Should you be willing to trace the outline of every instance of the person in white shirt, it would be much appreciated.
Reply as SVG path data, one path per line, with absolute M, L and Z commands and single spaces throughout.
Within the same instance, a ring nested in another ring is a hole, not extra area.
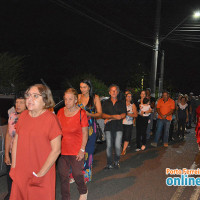
M 149 99 L 145 97 L 145 91 L 142 91 L 141 94 L 141 100 L 138 101 L 138 103 L 140 103 L 138 107 L 139 110 L 137 119 L 136 124 L 136 131 L 137 129 L 136 136 L 136 140 L 137 146 L 136 151 L 143 150 L 147 149 L 146 148 L 146 132 L 148 124 L 149 118 L 150 113 L 151 115 L 152 110 L 150 105 L 150 101 Z M 144 96 L 143 94 L 144 92 Z M 142 147 L 141 145 L 142 143 Z M 143 97 L 145 98 L 142 98 Z
M 133 125 L 133 119 L 138 116 L 137 108 L 136 108 L 135 104 L 131 104 L 132 99 L 132 95 L 131 92 L 127 92 L 129 93 L 126 93 L 125 98 L 126 96 L 126 101 L 127 113 L 126 118 L 123 119 L 123 142 L 124 140 L 123 150 L 121 154 L 121 155 L 125 155 L 126 154 L 126 150 L 129 144 L 130 139 L 131 141 L 131 136 Z
M 139 114 L 146 117 L 150 115 L 152 113 L 146 111 L 149 111 L 151 108 L 149 99 L 145 98 L 144 98 L 143 102 L 144 103 L 139 105 L 140 109 Z M 144 114 L 141 114 L 142 113 Z

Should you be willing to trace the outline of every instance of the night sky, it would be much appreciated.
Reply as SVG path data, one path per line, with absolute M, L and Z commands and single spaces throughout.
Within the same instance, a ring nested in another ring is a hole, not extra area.
M 37 0 L 33 1 L 29 0 L 24 1 L 20 0 L 3 0 L 0 6 L 0 52 L 9 52 L 15 55 L 26 55 L 24 62 L 25 68 L 25 79 L 30 84 L 39 82 L 42 77 L 48 85 L 53 89 L 64 89 L 61 83 L 65 80 L 70 79 L 78 74 L 88 73 L 93 74 L 107 84 L 116 83 L 124 90 L 129 79 L 135 77 L 130 75 L 132 68 L 140 63 L 150 72 L 152 56 L 152 49 L 133 41 L 130 37 L 148 44 L 153 45 L 154 29 L 154 24 L 156 9 L 156 0 L 66 0 Z M 188 31 L 186 32 L 176 31 L 160 44 L 160 49 L 165 51 L 165 86 L 172 85 L 174 89 L 183 93 L 192 91 L 199 95 L 200 64 L 200 20 L 196 21 L 190 18 L 182 25 L 199 28 L 194 32 Z M 200 1 L 190 0 L 162 0 L 161 22 L 160 33 L 161 37 L 165 35 L 187 16 L 191 14 L 196 10 L 200 9 Z M 103 25 L 116 28 L 119 32 L 126 32 L 126 36 L 120 34 Z M 179 34 L 187 34 L 188 40 L 184 36 Z M 197 42 L 190 42 L 193 37 Z M 158 77 L 159 75 L 159 65 L 158 67 Z M 101 24 L 94 21 L 98 20 Z

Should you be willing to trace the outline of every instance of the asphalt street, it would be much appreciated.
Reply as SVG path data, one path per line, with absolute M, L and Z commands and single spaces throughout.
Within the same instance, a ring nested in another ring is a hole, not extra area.
M 93 181 L 87 184 L 89 192 L 88 200 L 162 200 L 187 200 L 189 199 L 194 200 L 200 199 L 199 196 L 200 191 L 199 187 L 191 186 L 193 187 L 182 187 L 172 186 L 170 187 L 166 185 L 166 178 L 170 176 L 165 174 L 166 168 L 176 169 L 189 168 L 198 168 L 200 163 L 200 154 L 197 146 L 194 129 L 194 127 L 186 136 L 185 141 L 177 141 L 170 144 L 168 148 L 163 147 L 161 143 L 157 148 L 148 146 L 148 147 L 145 151 L 135 152 L 135 145 L 134 143 L 125 156 L 121 157 L 121 166 L 119 170 L 104 171 L 103 169 L 106 164 L 106 155 L 105 151 L 95 154 L 94 158 Z M 71 186 L 71 199 L 74 200 L 78 199 L 79 195 L 76 188 L 76 184 L 74 182 Z M 57 199 L 61 199 L 59 187 L 59 179 L 57 179 Z

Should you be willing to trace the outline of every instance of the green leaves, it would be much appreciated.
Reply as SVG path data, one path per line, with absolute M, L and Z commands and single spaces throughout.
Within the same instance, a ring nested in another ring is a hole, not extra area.
M 0 90 L 6 90 L 6 92 L 10 92 L 11 91 L 13 92 L 22 85 L 23 81 L 24 81 L 22 77 L 23 77 L 23 62 L 24 56 L 13 56 L 7 52 L 5 53 L 0 53 Z

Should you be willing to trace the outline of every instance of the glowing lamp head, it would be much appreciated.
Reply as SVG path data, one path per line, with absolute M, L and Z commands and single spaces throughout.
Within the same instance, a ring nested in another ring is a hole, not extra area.
M 193 18 L 197 18 L 195 19 L 200 18 L 200 11 L 196 11 L 193 16 L 195 17 Z

